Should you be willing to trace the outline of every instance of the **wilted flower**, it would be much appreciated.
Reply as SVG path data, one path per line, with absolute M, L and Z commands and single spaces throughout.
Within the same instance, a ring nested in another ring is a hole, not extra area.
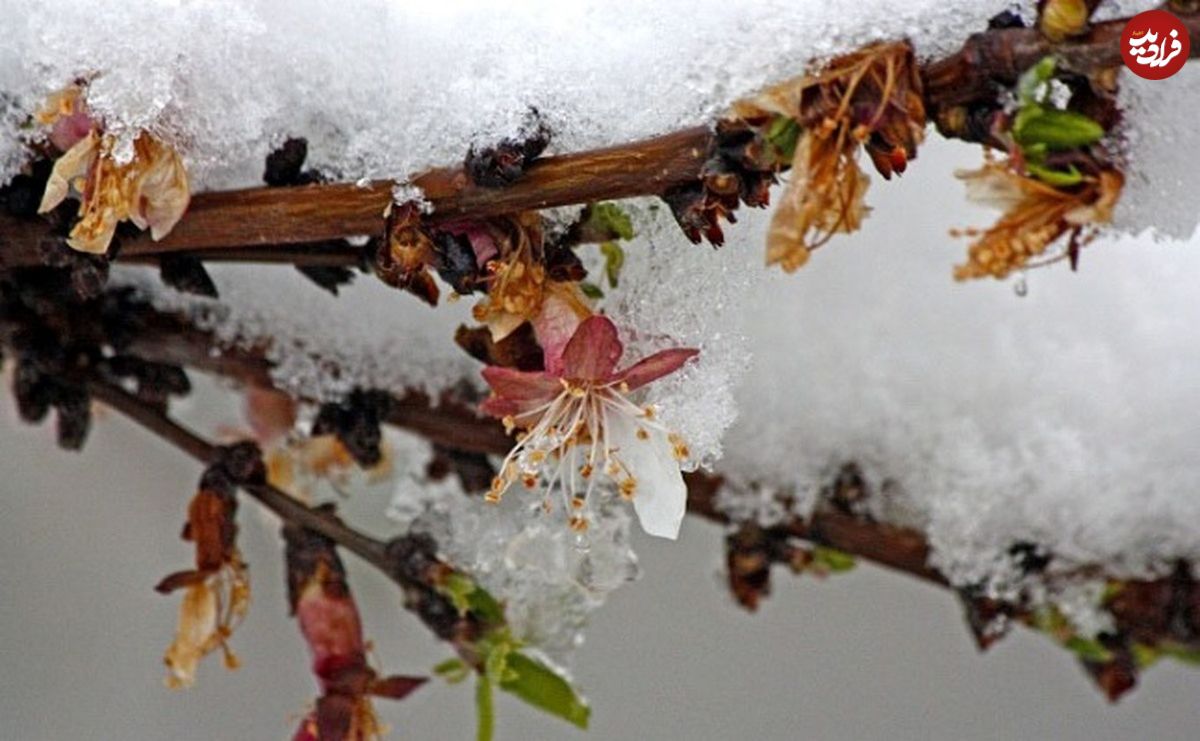
M 491 242 L 499 256 L 487 261 L 485 279 L 487 296 L 473 308 L 474 318 L 488 327 L 494 341 L 500 341 L 518 328 L 523 323 L 534 318 L 540 313 L 548 281 L 545 267 L 542 262 L 542 234 L 539 215 L 535 212 L 528 212 L 510 218 L 505 235 L 496 235 L 489 240 L 474 238 L 472 242 L 478 252 Z
M 80 199 L 79 219 L 66 242 L 75 250 L 96 254 L 106 253 L 119 221 L 130 221 L 142 229 L 150 229 L 152 238 L 158 240 L 168 234 L 185 212 L 190 200 L 190 187 L 182 159 L 174 149 L 145 132 L 138 135 L 133 144 L 133 157 L 126 163 L 119 163 L 113 153 L 117 140 L 103 131 L 88 115 L 78 88 L 74 87 L 52 96 L 38 119 L 52 125 L 51 141 L 66 151 L 55 163 L 39 208 L 40 213 L 49 212 L 71 195 Z
M 802 131 L 791 159 L 792 176 L 768 232 L 767 263 L 781 265 L 785 271 L 792 272 L 805 264 L 811 251 L 828 241 L 835 234 L 857 231 L 866 211 L 863 198 L 869 182 L 857 162 L 858 147 L 863 145 L 876 168 L 886 179 L 903 172 L 923 138 L 925 115 L 919 73 L 908 43 L 875 44 L 833 60 L 820 71 L 776 86 L 754 97 L 734 104 L 733 113 L 744 120 L 771 121 L 780 116 L 797 123 Z
M 183 535 L 184 539 L 194 542 L 196 547 L 196 569 L 173 573 L 162 580 L 156 588 L 162 594 L 186 587 L 175 638 L 164 657 L 169 672 L 166 682 L 169 687 L 180 688 L 193 685 L 197 666 L 204 656 L 218 649 L 223 651 L 227 668 L 234 669 L 239 663 L 227 643 L 234 629 L 244 617 L 249 607 L 250 589 L 247 570 L 235 543 L 236 531 L 235 521 L 236 501 L 230 487 L 210 481 L 201 487 L 190 503 L 187 523 Z
M 389 223 L 388 237 L 381 245 L 375 256 L 374 265 L 376 275 L 387 284 L 411 293 L 432 306 L 436 306 L 440 293 L 430 271 L 435 256 L 433 242 L 421 224 L 421 212 L 418 203 L 410 201 L 394 207 L 388 215 Z
M 293 739 L 343 739 L 361 741 L 380 738 L 383 731 L 370 699 L 371 695 L 399 700 L 426 682 L 424 677 L 398 676 L 380 677 L 368 664 L 366 643 L 358 610 L 348 585 L 344 568 L 332 541 L 296 525 L 284 527 L 289 601 L 312 657 L 312 670 L 318 681 L 322 695 L 301 724 Z
M 1069 231 L 1074 242 L 1086 227 L 1111 221 L 1113 209 L 1121 193 L 1124 179 L 1120 172 L 1111 169 L 1099 171 L 1095 176 L 1084 176 L 1078 184 L 1065 188 L 1057 188 L 1041 180 L 1015 172 L 1010 163 L 989 159 L 981 169 L 956 173 L 966 182 L 969 200 L 997 207 L 1004 212 L 999 221 L 985 231 L 967 230 L 965 234 L 978 237 L 969 248 L 968 262 L 955 268 L 955 279 L 960 280 L 990 276 L 1001 279 L 1014 270 L 1027 266 L 1032 258 L 1044 253 L 1047 247 Z
M 546 366 L 555 370 L 528 372 L 490 366 L 482 372 L 494 394 L 482 404 L 485 412 L 503 420 L 508 429 L 519 427 L 525 431 L 504 461 L 487 497 L 496 502 L 516 480 L 533 489 L 544 478 L 547 509 L 557 486 L 574 530 L 586 530 L 588 500 L 602 475 L 613 483 L 624 499 L 631 499 L 644 531 L 655 536 L 676 538 L 686 506 L 686 489 L 678 464 L 689 454 L 682 440 L 659 423 L 655 407 L 635 405 L 628 397 L 634 390 L 675 371 L 699 351 L 681 348 L 660 351 L 623 370 L 615 370 L 624 350 L 611 319 L 597 315 L 580 322 L 558 360 Z

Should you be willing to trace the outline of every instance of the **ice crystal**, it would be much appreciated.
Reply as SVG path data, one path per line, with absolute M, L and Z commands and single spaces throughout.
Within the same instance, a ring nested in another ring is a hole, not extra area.
M 515 496 L 496 504 L 487 504 L 481 495 L 467 495 L 452 476 L 440 481 L 428 481 L 421 466 L 414 466 L 399 476 L 388 515 L 402 528 L 432 534 L 448 562 L 470 575 L 505 604 L 507 618 L 516 637 L 538 648 L 558 664 L 568 665 L 573 651 L 581 642 L 589 613 L 601 606 L 611 591 L 638 577 L 638 562 L 629 542 L 630 518 L 626 507 L 611 495 L 593 504 L 591 522 L 585 535 L 566 529 L 559 517 L 546 514 L 538 503 Z M 398 458 L 414 462 L 429 456 L 429 445 L 416 437 L 398 433 L 389 437 L 399 450 Z

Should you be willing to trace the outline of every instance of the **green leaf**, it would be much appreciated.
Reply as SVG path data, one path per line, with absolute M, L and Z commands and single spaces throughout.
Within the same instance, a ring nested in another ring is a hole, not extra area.
M 567 721 L 585 730 L 588 726 L 590 709 L 586 702 L 562 676 L 544 664 L 522 653 L 514 651 L 507 656 L 507 666 L 515 676 L 500 682 L 500 688 L 518 697 L 533 706 Z
M 469 594 L 469 608 L 482 622 L 492 624 L 504 624 L 505 618 L 503 606 L 486 590 L 476 585 L 474 590 Z
M 593 299 L 599 299 L 604 297 L 604 292 L 600 287 L 593 283 L 584 281 L 579 284 L 581 290 L 584 294 L 586 296 Z
M 823 546 L 815 546 L 812 550 L 813 565 L 823 568 L 831 573 L 842 573 L 853 569 L 856 564 L 855 558 L 849 554 L 836 549 Z
M 1017 89 L 1018 100 L 1022 106 L 1040 102 L 1039 95 L 1042 91 L 1042 85 L 1052 79 L 1056 68 L 1056 59 L 1052 56 L 1046 56 L 1023 73 L 1019 79 Z
M 773 119 L 767 129 L 765 136 L 768 143 L 774 151 L 777 159 L 782 163 L 790 163 L 794 156 L 795 149 L 799 139 L 801 131 L 798 122 L 787 116 L 779 115 Z
M 1097 663 L 1107 663 L 1113 659 L 1113 653 L 1095 640 L 1084 639 L 1078 636 L 1073 636 L 1064 642 L 1065 647 L 1076 654 L 1080 659 Z
M 616 288 L 618 284 L 619 276 L 625 260 L 625 254 L 620 245 L 611 241 L 601 243 L 600 250 L 605 259 L 605 272 L 610 288 Z
M 1067 170 L 1058 170 L 1028 161 L 1025 166 L 1030 175 L 1056 188 L 1070 187 L 1082 182 L 1083 176 L 1073 165 L 1068 166 Z
M 491 741 L 494 735 L 495 723 L 495 713 L 492 681 L 485 675 L 481 674 L 477 680 L 476 693 L 477 727 L 477 741 Z
M 453 573 L 441 584 L 440 590 L 451 602 L 461 616 L 465 616 L 470 608 L 470 595 L 477 587 L 471 579 L 461 574 Z
M 450 658 L 436 665 L 432 670 L 434 674 L 441 677 L 450 684 L 456 684 L 465 680 L 470 674 L 470 667 L 460 659 L 456 658 Z
M 588 226 L 623 240 L 633 239 L 634 233 L 631 218 L 620 206 L 612 202 L 604 202 L 591 205 L 588 222 Z
M 469 612 L 474 613 L 482 622 L 500 624 L 504 622 L 504 614 L 502 606 L 492 595 L 477 585 L 471 578 L 459 573 L 453 573 L 440 585 L 439 590 L 449 599 L 461 616 L 465 616 Z
M 1088 145 L 1097 141 L 1104 136 L 1105 131 L 1096 121 L 1078 112 L 1052 109 L 1044 109 L 1039 106 L 1031 106 L 1021 109 L 1015 119 L 1012 128 L 1013 135 L 1022 147 L 1031 145 L 1042 144 L 1051 150 L 1069 149 Z

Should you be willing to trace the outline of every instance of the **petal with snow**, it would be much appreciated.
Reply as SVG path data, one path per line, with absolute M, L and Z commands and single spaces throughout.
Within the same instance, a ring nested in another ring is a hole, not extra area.
M 699 351 L 692 348 L 676 348 L 658 352 L 643 359 L 617 375 L 628 384 L 630 391 L 638 388 L 676 371 L 692 358 L 698 355 Z
M 571 378 L 600 381 L 608 381 L 611 377 L 614 369 L 623 352 L 623 347 L 619 339 L 616 327 L 610 319 L 601 315 L 594 315 L 583 321 L 578 327 L 563 352 L 563 376 Z
M 665 433 L 650 429 L 645 440 L 637 437 L 638 420 L 624 415 L 609 415 L 609 443 L 614 447 L 616 455 L 635 478 L 636 482 L 632 502 L 642 528 L 649 535 L 671 539 L 677 539 L 686 508 L 687 490 L 673 448 Z

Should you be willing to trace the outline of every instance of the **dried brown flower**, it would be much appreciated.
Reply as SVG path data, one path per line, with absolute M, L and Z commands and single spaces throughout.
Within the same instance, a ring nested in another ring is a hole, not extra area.
M 440 291 L 429 270 L 435 258 L 433 241 L 421 225 L 421 211 L 416 203 L 408 202 L 395 207 L 389 215 L 388 239 L 380 247 L 375 256 L 374 266 L 377 276 L 387 284 L 411 293 L 432 306 L 437 306 Z
M 150 229 L 153 240 L 158 240 L 168 234 L 185 212 L 190 200 L 190 186 L 182 159 L 173 148 L 143 131 L 133 142 L 133 156 L 125 163 L 113 156 L 117 138 L 103 132 L 102 127 L 89 115 L 81 87 L 72 86 L 50 96 L 36 117 L 40 123 L 51 126 L 50 141 L 65 152 L 55 163 L 39 207 L 41 214 L 50 211 L 72 194 L 80 199 L 79 219 L 66 242 L 75 250 L 94 254 L 106 253 L 119 221 L 130 221 L 142 229 Z
M 1004 212 L 1000 219 L 986 230 L 963 230 L 963 234 L 977 238 L 969 247 L 968 262 L 955 267 L 954 275 L 957 281 L 989 276 L 1002 279 L 1014 270 L 1030 266 L 1030 259 L 1043 254 L 1051 243 L 1068 233 L 1072 235 L 1072 246 L 1065 255 L 1073 258 L 1086 228 L 1111 221 L 1113 208 L 1120 195 L 1124 181 L 1123 175 L 1115 169 L 1100 170 L 1097 174 L 1084 177 L 1078 185 L 1061 189 L 1016 171 L 1010 161 L 997 161 L 989 158 L 981 169 L 956 173 L 967 185 L 969 199 L 994 206 Z
M 793 174 L 768 232 L 767 261 L 791 272 L 805 264 L 811 251 L 828 241 L 834 234 L 852 232 L 860 228 L 865 211 L 864 196 L 869 181 L 856 161 L 859 147 L 864 147 L 878 172 L 886 178 L 903 172 L 923 138 L 925 117 L 919 73 L 910 47 L 905 41 L 872 45 L 832 60 L 819 71 L 783 83 L 735 104 L 732 114 L 748 121 L 769 121 L 781 116 L 796 122 L 803 129 L 791 160 Z
M 172 688 L 187 687 L 194 683 L 197 666 L 203 657 L 218 649 L 224 653 L 226 668 L 237 668 L 239 662 L 228 645 L 228 640 L 249 609 L 250 589 L 247 569 L 236 546 L 236 502 L 231 487 L 203 484 L 189 505 L 188 520 L 183 533 L 184 539 L 195 543 L 196 568 L 171 574 L 162 580 L 156 588 L 162 594 L 185 588 L 176 635 L 164 657 L 169 672 L 165 682 Z

